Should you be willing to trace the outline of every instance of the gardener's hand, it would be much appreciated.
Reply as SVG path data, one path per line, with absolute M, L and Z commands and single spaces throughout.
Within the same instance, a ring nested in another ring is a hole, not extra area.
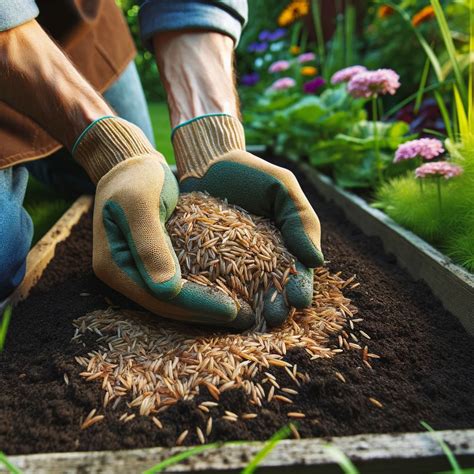
M 222 114 L 216 114 L 196 118 L 174 129 L 173 142 L 180 181 L 181 190 L 185 192 L 204 191 L 216 197 L 227 199 L 229 203 L 236 204 L 254 214 L 271 218 L 280 230 L 288 250 L 297 258 L 297 274 L 291 276 L 286 288 L 287 302 L 297 308 L 303 308 L 311 305 L 313 289 L 313 269 L 323 263 L 323 256 L 320 249 L 320 225 L 319 220 L 292 173 L 285 169 L 271 164 L 245 151 L 244 133 L 241 123 L 233 117 Z M 270 325 L 278 325 L 286 319 L 289 309 L 283 294 L 279 294 L 277 298 L 271 302 L 272 288 L 265 297 L 264 316 Z
M 176 180 L 161 154 L 157 153 L 138 127 L 122 119 L 111 117 L 106 117 L 93 123 L 79 138 L 73 150 L 74 158 L 81 163 L 97 186 L 95 202 L 93 230 L 93 267 L 96 275 L 108 285 L 153 312 L 169 318 L 196 323 L 225 326 L 241 329 L 253 325 L 255 318 L 248 304 L 243 303 L 240 307 L 229 297 L 223 293 L 182 279 L 178 261 L 165 228 L 165 223 L 172 213 L 177 203 L 179 192 Z

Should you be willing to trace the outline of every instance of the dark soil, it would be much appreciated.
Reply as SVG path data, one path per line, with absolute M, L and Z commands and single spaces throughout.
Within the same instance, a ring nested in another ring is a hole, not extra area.
M 345 219 L 340 212 L 317 196 L 302 176 L 298 176 L 310 200 L 321 218 L 323 229 L 323 248 L 331 271 L 343 270 L 344 277 L 356 273 L 361 286 L 348 292 L 364 320 L 360 327 L 372 336 L 370 350 L 381 355 L 381 359 L 373 362 L 373 370 L 360 366 L 360 357 L 353 353 L 343 354 L 329 361 L 309 361 L 303 352 L 294 351 L 290 356 L 300 369 L 310 374 L 311 382 L 302 387 L 292 409 L 306 413 L 307 417 L 299 423 L 299 432 L 305 437 L 412 431 L 421 431 L 420 420 L 425 420 L 437 429 L 474 428 L 474 340 L 468 336 L 456 319 L 446 312 L 423 283 L 416 283 L 396 265 L 395 258 L 385 255 L 378 240 L 367 237 Z M 120 449 L 174 444 L 177 437 L 184 429 L 191 429 L 186 443 L 197 443 L 195 425 L 203 426 L 206 418 L 196 407 L 196 401 L 179 403 L 162 414 L 163 430 L 157 430 L 147 417 L 139 417 L 126 424 L 120 423 L 117 416 L 124 411 L 105 411 L 105 420 L 85 431 L 80 431 L 80 421 L 92 408 L 101 407 L 102 393 L 100 385 L 82 380 L 74 356 L 88 351 L 95 346 L 93 340 L 87 349 L 70 342 L 73 332 L 72 320 L 88 312 L 124 300 L 93 277 L 91 269 L 91 215 L 83 217 L 68 240 L 58 246 L 56 255 L 29 298 L 15 309 L 5 351 L 0 354 L 0 449 L 8 454 L 59 451 Z M 266 404 L 255 421 L 233 423 L 217 419 L 226 407 L 237 413 L 249 411 L 245 394 L 238 390 L 225 392 L 221 399 L 221 407 L 214 412 L 214 428 L 210 440 L 267 439 L 289 420 L 285 415 L 287 408 L 274 403 Z M 384 404 L 380 409 L 367 401 L 371 396 Z M 342 382 L 334 376 L 335 369 L 343 374 L 348 383 Z M 70 383 L 66 386 L 64 374 L 68 376 Z

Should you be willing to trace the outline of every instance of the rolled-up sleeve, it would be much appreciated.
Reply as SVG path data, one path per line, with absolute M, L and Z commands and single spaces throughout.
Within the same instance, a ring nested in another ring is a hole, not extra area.
M 34 0 L 0 0 L 0 31 L 6 31 L 29 21 L 37 17 L 39 13 L 39 10 Z
M 151 37 L 158 32 L 191 29 L 199 29 L 220 32 L 231 37 L 237 46 L 243 28 L 247 20 L 248 10 L 247 0 L 223 0 L 219 1 L 205 0 L 146 0 L 141 2 L 141 7 L 139 15 L 141 37 L 146 46 L 151 50 Z

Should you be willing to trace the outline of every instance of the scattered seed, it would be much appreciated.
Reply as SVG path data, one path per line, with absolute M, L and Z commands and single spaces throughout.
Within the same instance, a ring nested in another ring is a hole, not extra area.
M 369 397 L 369 399 L 368 399 L 371 403 L 379 408 L 383 408 L 383 404 L 381 402 L 374 398 Z
M 336 371 L 335 374 L 336 377 L 344 383 L 346 383 L 346 379 L 345 378 L 340 372 Z
M 301 439 L 301 437 L 296 427 L 291 423 L 290 422 L 289 427 L 292 432 L 294 439 L 298 439 L 297 440 Z
M 212 417 L 209 417 L 209 418 L 206 425 L 206 435 L 209 437 L 212 431 L 213 424 L 213 420 Z
M 300 412 L 288 412 L 287 415 L 288 417 L 293 418 L 305 418 L 305 414 Z
M 152 419 L 153 423 L 160 429 L 164 428 L 163 427 L 162 422 L 157 418 L 153 416 Z
M 184 430 L 179 436 L 176 441 L 176 445 L 178 446 L 182 445 L 182 444 L 186 438 L 189 432 L 189 430 Z
M 257 418 L 258 415 L 254 413 L 249 413 L 241 415 L 241 418 L 245 420 L 248 420 Z
M 201 444 L 204 444 L 205 442 L 205 438 L 203 433 L 201 429 L 202 428 L 196 427 L 196 432 L 198 437 Z

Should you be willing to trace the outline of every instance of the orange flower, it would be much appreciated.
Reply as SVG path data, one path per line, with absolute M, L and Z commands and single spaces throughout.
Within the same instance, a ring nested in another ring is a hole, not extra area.
M 300 53 L 301 49 L 299 46 L 295 45 L 294 45 L 290 47 L 290 53 L 294 55 L 296 55 Z
M 303 76 L 312 76 L 316 75 L 318 71 L 316 67 L 312 66 L 303 66 L 300 71 Z
M 394 13 L 394 9 L 391 7 L 387 5 L 382 5 L 378 8 L 377 15 L 380 18 L 384 18 L 388 17 Z
M 426 6 L 418 12 L 412 17 L 412 25 L 416 27 L 416 26 L 435 17 L 435 13 L 433 7 L 431 6 Z
M 286 8 L 283 10 L 278 19 L 278 24 L 281 28 L 287 26 L 295 21 L 299 18 L 305 16 L 309 13 L 309 0 L 294 0 L 288 4 Z

